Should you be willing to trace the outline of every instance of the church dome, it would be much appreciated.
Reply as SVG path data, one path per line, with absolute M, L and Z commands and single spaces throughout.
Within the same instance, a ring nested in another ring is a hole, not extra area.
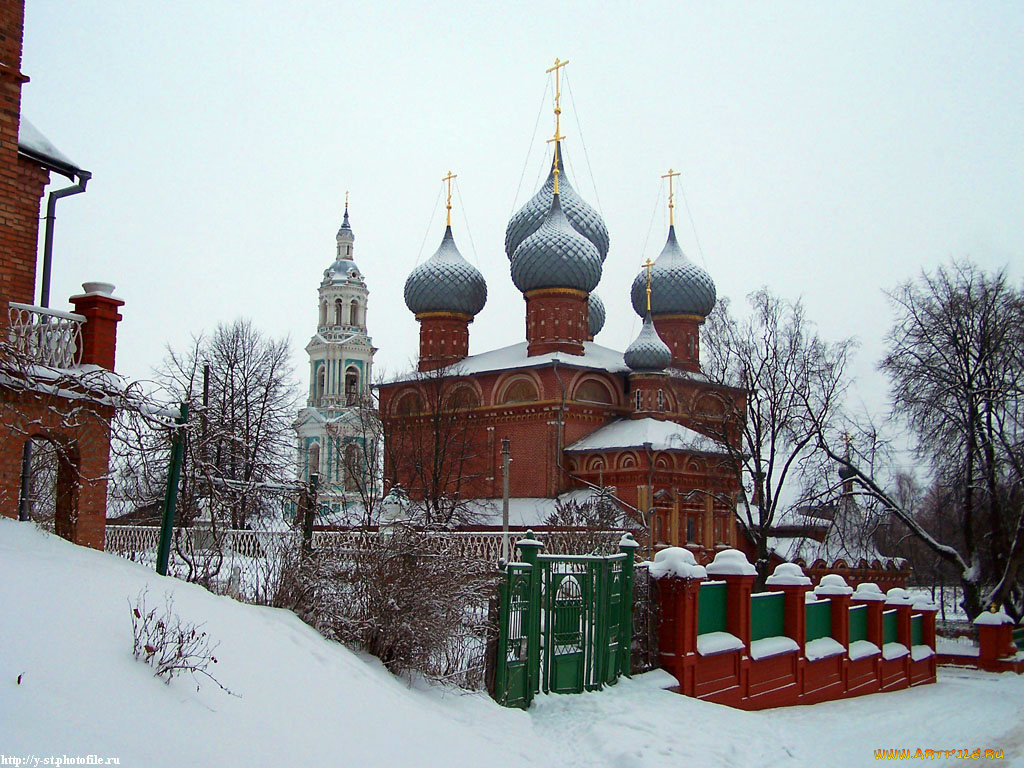
M 336 236 L 337 246 L 335 261 L 324 271 L 325 282 L 330 282 L 336 284 L 348 281 L 362 281 L 362 276 L 353 259 L 354 234 L 351 228 L 347 203 L 346 204 L 343 220 Z
M 609 237 L 607 228 L 601 216 L 575 192 L 566 175 L 564 160 L 559 161 L 559 195 L 565 216 L 575 230 L 595 246 L 603 263 L 608 253 Z M 521 243 L 538 230 L 549 212 L 554 194 L 554 173 L 555 163 L 554 158 L 545 185 L 509 220 L 506 231 L 505 250 L 510 261 Z M 556 157 L 562 159 L 564 156 L 559 143 L 556 147 Z
M 707 317 L 715 305 L 717 296 L 714 282 L 705 270 L 688 259 L 677 242 L 674 227 L 670 227 L 667 241 L 661 253 L 651 268 L 651 313 L 656 314 L 687 314 Z M 633 282 L 631 292 L 631 301 L 635 312 L 642 317 L 646 314 L 646 274 L 642 269 Z
M 520 243 L 513 255 L 511 265 L 512 280 L 521 292 L 544 288 L 567 288 L 590 292 L 600 280 L 602 269 L 602 258 L 594 244 L 574 229 L 562 209 L 559 195 L 552 197 L 549 211 L 540 226 Z
M 462 256 L 455 244 L 450 226 L 448 226 L 440 246 L 434 254 L 410 273 L 405 283 L 404 294 L 406 305 L 415 314 L 430 312 L 452 312 L 475 316 L 485 305 L 487 294 L 486 283 L 481 273 Z
M 660 337 L 655 328 L 649 312 L 645 317 L 643 326 L 638 336 L 627 348 L 624 354 L 625 363 L 632 371 L 662 371 L 671 364 L 672 356 L 670 349 Z
M 590 292 L 588 299 L 588 332 L 590 337 L 595 337 L 602 329 L 606 319 L 606 311 L 603 302 L 596 293 Z

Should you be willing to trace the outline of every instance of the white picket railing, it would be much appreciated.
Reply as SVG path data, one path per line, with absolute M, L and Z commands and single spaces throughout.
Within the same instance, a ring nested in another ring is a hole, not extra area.
M 33 363 L 54 368 L 74 368 L 80 365 L 82 354 L 82 326 L 86 319 L 82 315 L 19 303 L 11 302 L 9 306 L 9 317 L 8 338 L 16 353 Z

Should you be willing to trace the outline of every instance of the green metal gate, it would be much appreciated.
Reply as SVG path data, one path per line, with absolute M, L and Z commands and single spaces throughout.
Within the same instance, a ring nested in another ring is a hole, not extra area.
M 620 543 L 620 553 L 608 556 L 540 554 L 541 544 L 530 531 L 516 544 L 520 561 L 506 565 L 500 589 L 500 611 L 494 697 L 505 706 L 527 708 L 536 692 L 573 693 L 598 689 L 629 673 L 632 618 L 632 573 L 636 542 L 627 534 Z

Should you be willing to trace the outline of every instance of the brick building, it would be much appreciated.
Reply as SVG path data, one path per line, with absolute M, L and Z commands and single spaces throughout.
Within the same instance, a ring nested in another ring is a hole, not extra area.
M 58 151 L 39 131 L 21 117 L 21 91 L 28 78 L 21 73 L 24 8 L 23 0 L 1 0 L 0 5 L 0 153 L 0 445 L 0 515 L 30 518 L 33 505 L 33 456 L 49 451 L 54 460 L 52 497 L 55 531 L 72 541 L 97 548 L 103 547 L 112 399 L 117 384 L 113 376 L 119 301 L 111 295 L 114 286 L 104 283 L 83 283 L 83 294 L 71 297 L 74 313 L 49 309 L 49 267 L 53 236 L 53 211 L 58 199 L 83 191 L 90 176 Z M 74 184 L 50 193 L 47 209 L 42 281 L 38 305 L 35 298 L 41 200 L 52 173 L 68 177 Z
M 486 280 L 459 253 L 449 221 L 438 250 L 407 277 L 404 299 L 420 325 L 419 370 L 380 386 L 380 411 L 385 433 L 384 478 L 404 485 L 412 498 L 497 499 L 503 494 L 502 440 L 510 440 L 510 494 L 513 499 L 551 499 L 585 489 L 610 488 L 619 505 L 651 545 L 676 544 L 692 547 L 703 559 L 737 543 L 735 508 L 738 475 L 723 441 L 738 439 L 738 427 L 727 414 L 743 413 L 744 392 L 708 382 L 700 367 L 700 328 L 717 299 L 711 277 L 682 253 L 671 225 L 660 258 L 638 274 L 631 291 L 632 305 L 645 324 L 636 340 L 623 353 L 594 342 L 606 318 L 603 304 L 594 292 L 608 251 L 609 236 L 601 216 L 576 193 L 563 171 L 562 141 L 554 141 L 551 170 L 545 184 L 508 223 L 505 243 L 512 279 L 524 297 L 525 341 L 503 348 L 469 356 L 469 325 L 486 303 Z

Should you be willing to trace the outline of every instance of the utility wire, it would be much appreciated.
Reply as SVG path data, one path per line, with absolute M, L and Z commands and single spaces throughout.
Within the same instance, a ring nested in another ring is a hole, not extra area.
M 469 225 L 468 218 L 466 214 L 466 207 L 461 196 L 461 192 L 457 180 L 454 185 L 458 199 L 460 208 L 466 228 L 467 234 L 469 238 L 473 254 L 474 260 L 478 268 L 481 266 Z
M 518 198 L 527 167 L 529 163 L 530 157 L 535 141 L 540 118 L 543 111 L 550 82 L 550 77 L 549 77 L 542 95 L 537 114 L 534 127 L 530 139 L 526 155 L 521 172 L 521 174 L 509 215 L 509 219 L 514 215 Z
M 698 251 L 703 266 L 706 270 L 707 266 L 706 263 L 691 211 L 687 199 L 682 181 L 682 177 L 680 175 L 679 189 L 684 201 L 684 205 L 686 209 L 691 225 Z
M 582 128 L 579 119 L 579 111 L 575 103 L 568 72 L 564 74 L 566 88 L 571 102 L 574 118 L 576 122 L 581 144 L 591 181 L 595 199 L 599 213 L 603 216 L 603 211 L 598 192 L 596 182 L 583 134 Z
M 435 216 L 440 198 L 444 189 L 443 181 L 438 190 L 438 194 L 435 200 L 433 208 L 420 248 L 413 266 L 415 267 L 420 262 L 427 238 L 433 225 L 434 216 Z

